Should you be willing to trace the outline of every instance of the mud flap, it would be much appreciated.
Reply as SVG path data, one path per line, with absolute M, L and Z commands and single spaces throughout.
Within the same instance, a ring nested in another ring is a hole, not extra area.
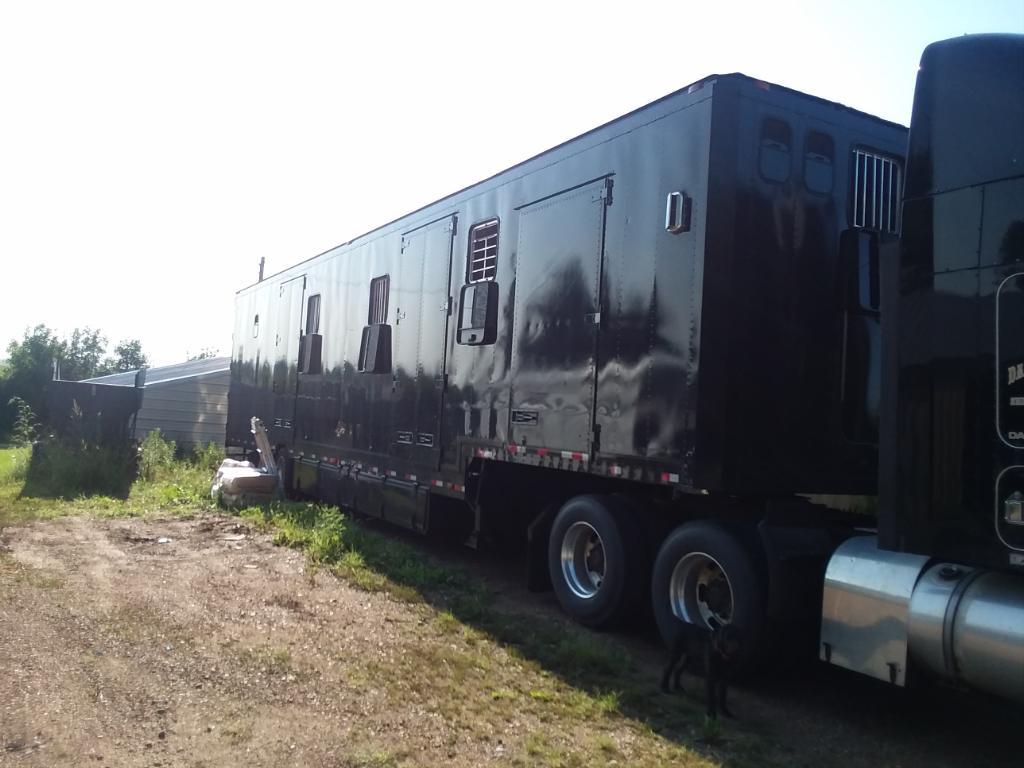
M 527 531 L 526 585 L 528 590 L 532 592 L 540 592 L 550 590 L 552 586 L 547 562 L 548 544 L 552 522 L 558 508 L 555 504 L 549 504 L 543 510 L 528 526 Z

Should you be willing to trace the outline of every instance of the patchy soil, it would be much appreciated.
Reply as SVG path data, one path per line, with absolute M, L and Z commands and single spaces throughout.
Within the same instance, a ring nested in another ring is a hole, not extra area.
M 626 700 L 579 695 L 558 675 L 424 602 L 399 602 L 384 592 L 362 592 L 329 572 L 311 572 L 302 553 L 273 546 L 270 537 L 229 516 L 166 520 L 65 518 L 4 529 L 0 538 L 0 766 L 236 766 L 571 765 L 1017 765 L 1012 743 L 1021 712 L 984 698 L 940 690 L 915 698 L 821 668 L 790 683 L 775 678 L 732 695 L 739 721 L 710 734 L 700 726 L 697 705 L 667 698 L 661 706 L 679 709 L 678 729 L 647 723 Z M 458 564 L 493 582 L 496 606 L 549 622 L 560 622 L 550 599 L 526 595 L 487 564 L 466 556 Z M 645 638 L 614 638 L 635 660 L 638 675 L 649 678 L 653 698 L 661 652 Z M 700 690 L 699 681 L 687 678 L 689 690 Z

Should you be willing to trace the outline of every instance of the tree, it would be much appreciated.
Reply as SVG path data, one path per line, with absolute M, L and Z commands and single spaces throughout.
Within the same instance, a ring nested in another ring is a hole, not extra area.
M 24 400 L 34 413 L 42 415 L 46 412 L 45 406 L 44 389 L 48 381 L 52 379 L 54 361 L 61 358 L 64 348 L 64 344 L 51 329 L 41 324 L 30 330 L 26 330 L 21 341 L 11 341 L 7 348 L 8 358 L 6 365 L 6 374 L 0 394 L 0 402 L 7 403 L 12 397 L 19 397 Z M 3 427 L 9 428 L 14 413 L 7 411 Z
M 189 361 L 195 361 L 213 358 L 217 356 L 218 352 L 218 348 L 204 347 L 197 353 L 193 355 L 191 352 L 186 352 L 188 362 Z
M 148 365 L 148 358 L 142 351 L 140 339 L 129 339 L 120 341 L 114 348 L 114 355 L 106 357 L 102 363 L 100 373 L 104 374 L 131 371 L 139 369 Z
M 100 370 L 100 362 L 106 350 L 107 340 L 100 331 L 85 327 L 84 329 L 74 328 L 70 338 L 64 345 L 62 352 L 60 366 L 60 377 L 65 380 L 75 381 L 94 377 Z
M 74 329 L 69 338 L 61 340 L 47 325 L 40 324 L 30 330 L 26 329 L 21 340 L 12 340 L 7 347 L 8 360 L 0 362 L 0 435 L 10 434 L 19 410 L 8 404 L 15 398 L 33 413 L 45 421 L 47 414 L 45 390 L 54 373 L 54 363 L 58 363 L 60 378 L 66 380 L 79 380 L 109 373 L 135 370 L 148 364 L 138 339 L 123 340 L 115 346 L 113 355 L 106 355 L 107 340 L 100 330 L 87 327 Z

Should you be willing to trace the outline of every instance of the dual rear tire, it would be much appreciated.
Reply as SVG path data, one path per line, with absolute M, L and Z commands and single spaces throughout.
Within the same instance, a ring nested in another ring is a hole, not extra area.
M 635 511 L 622 500 L 612 496 L 585 495 L 572 498 L 562 506 L 553 520 L 548 547 L 548 568 L 555 594 L 563 610 L 578 623 L 595 628 L 615 626 L 640 612 L 649 601 L 660 635 L 671 648 L 683 621 L 714 629 L 729 622 L 739 627 L 743 638 L 743 662 L 752 658 L 761 644 L 764 598 L 758 571 L 747 549 L 724 525 L 708 520 L 691 521 L 676 528 L 663 541 L 652 564 Z
M 699 520 L 680 525 L 663 542 L 656 557 L 651 578 L 651 595 L 654 617 L 663 640 L 669 647 L 673 645 L 682 622 L 693 623 L 713 630 L 725 624 L 732 624 L 739 628 L 742 648 L 740 662 L 744 665 L 752 661 L 761 646 L 763 627 L 764 598 L 759 576 L 748 550 L 726 527 L 713 521 Z
M 555 593 L 564 612 L 581 624 L 594 628 L 602 628 L 619 624 L 635 611 L 647 588 L 648 561 L 637 521 L 626 504 L 613 496 L 582 495 L 572 498 L 561 507 L 553 520 L 548 549 L 548 568 Z

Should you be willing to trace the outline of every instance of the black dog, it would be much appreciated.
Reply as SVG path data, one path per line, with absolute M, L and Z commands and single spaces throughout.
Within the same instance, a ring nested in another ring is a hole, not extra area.
M 729 678 L 740 650 L 740 632 L 733 624 L 722 625 L 713 631 L 705 627 L 681 621 L 669 662 L 663 672 L 661 687 L 664 692 L 670 693 L 674 674 L 674 689 L 682 691 L 681 677 L 688 660 L 693 657 L 702 658 L 704 664 L 707 705 L 706 715 L 715 720 L 719 711 L 727 718 L 735 717 L 728 707 L 726 699 Z

